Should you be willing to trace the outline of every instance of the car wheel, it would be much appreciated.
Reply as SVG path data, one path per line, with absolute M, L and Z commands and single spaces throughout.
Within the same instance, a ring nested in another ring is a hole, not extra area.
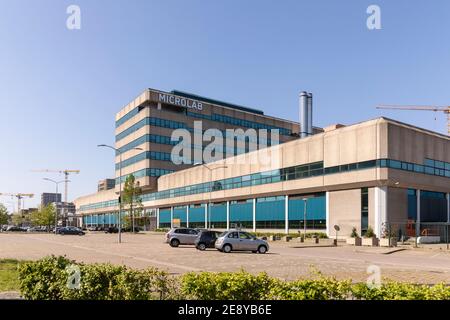
M 178 239 L 173 239 L 170 241 L 170 245 L 173 247 L 178 247 L 180 243 Z
M 206 249 L 206 245 L 204 243 L 200 243 L 199 245 L 198 243 L 198 248 L 199 250 L 204 251 Z
M 229 253 L 233 250 L 232 249 L 231 245 L 227 244 L 225 245 L 224 245 L 222 250 L 224 251 L 222 252 Z
M 262 245 L 258 247 L 258 253 L 263 254 L 265 254 L 267 251 L 267 247 L 263 245 Z

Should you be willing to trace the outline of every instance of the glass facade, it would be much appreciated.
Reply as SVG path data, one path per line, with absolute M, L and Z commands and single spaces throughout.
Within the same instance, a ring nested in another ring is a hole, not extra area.
M 420 222 L 447 222 L 447 201 L 445 193 L 421 190 L 420 195 Z
M 408 189 L 407 193 L 408 195 L 408 220 L 411 220 L 416 221 L 417 217 L 417 193 L 415 189 Z
M 308 196 L 309 197 L 289 198 L 289 227 L 295 229 L 300 229 L 304 227 L 305 219 L 305 208 L 306 210 L 306 227 L 314 229 L 322 229 L 326 227 L 326 204 L 325 193 L 321 193 L 319 194 L 315 194 L 314 197 Z M 306 199 L 306 207 L 305 204 L 305 200 L 302 199 Z
M 210 190 L 214 191 L 231 189 L 291 180 L 344 172 L 356 170 L 360 170 L 377 167 L 399 169 L 398 166 L 400 164 L 400 170 L 406 170 L 410 169 L 414 172 L 418 172 L 415 164 L 410 164 L 394 160 L 384 159 L 380 159 L 324 168 L 322 162 L 313 163 L 274 170 L 220 180 L 193 185 L 146 194 L 142 195 L 142 201 L 148 201 L 171 198 L 182 196 L 209 192 Z M 170 170 L 158 169 L 153 168 L 149 169 L 145 169 L 132 173 L 138 178 L 146 175 L 153 176 L 158 176 L 172 172 Z M 102 202 L 79 207 L 81 211 L 91 209 L 95 209 L 114 206 L 110 204 L 115 200 Z M 125 182 L 126 175 L 121 179 Z M 419 172 L 427 174 L 425 171 Z M 118 178 L 115 183 L 118 184 Z M 403 167 L 407 169 L 401 169 Z
M 361 188 L 361 234 L 364 235 L 367 231 L 369 222 L 368 221 L 368 216 L 369 204 L 368 206 L 369 199 L 368 192 L 368 188 Z

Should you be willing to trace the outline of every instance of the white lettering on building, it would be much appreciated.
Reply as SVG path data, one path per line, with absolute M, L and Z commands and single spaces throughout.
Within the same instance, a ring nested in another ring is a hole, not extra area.
M 182 97 L 175 96 L 162 93 L 159 93 L 159 101 L 165 103 L 187 108 L 194 109 L 201 111 L 203 108 L 202 102 Z

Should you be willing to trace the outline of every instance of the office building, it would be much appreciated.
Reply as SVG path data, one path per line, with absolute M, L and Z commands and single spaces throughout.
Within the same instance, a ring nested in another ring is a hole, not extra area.
M 116 147 L 122 150 L 127 165 L 122 168 L 122 178 L 133 173 L 144 188 L 142 198 L 145 214 L 156 217 L 158 227 L 170 228 L 177 220 L 182 226 L 199 227 L 230 228 L 236 225 L 251 231 L 269 230 L 286 232 L 307 229 L 322 230 L 330 236 L 335 236 L 335 226 L 339 226 L 340 236 L 349 236 L 353 227 L 362 235 L 370 226 L 378 237 L 382 237 L 387 227 L 394 228 L 397 235 L 423 234 L 433 224 L 450 222 L 450 140 L 448 136 L 382 117 L 350 125 L 335 124 L 322 129 L 312 127 L 312 96 L 305 93 L 300 94 L 300 122 L 293 122 L 265 116 L 252 109 L 222 103 L 209 99 L 211 108 L 205 98 L 177 92 L 164 93 L 148 90 L 121 111 L 116 118 Z M 190 128 L 192 121 L 201 118 L 211 127 L 217 126 L 219 130 L 246 125 L 280 129 L 280 143 L 253 151 L 244 150 L 224 159 L 201 165 L 176 165 L 164 159 L 153 159 L 152 154 L 170 153 L 174 144 L 167 144 L 169 140 L 155 137 L 171 137 L 171 131 L 179 127 Z M 78 198 L 75 202 L 78 214 L 83 215 L 83 224 L 116 224 L 118 209 L 117 182 L 115 189 Z M 140 146 L 145 152 L 144 160 L 134 161 L 141 151 L 131 150 L 131 146 Z M 193 104 L 202 106 L 204 114 L 192 109 Z M 269 157 L 269 163 L 261 161 Z

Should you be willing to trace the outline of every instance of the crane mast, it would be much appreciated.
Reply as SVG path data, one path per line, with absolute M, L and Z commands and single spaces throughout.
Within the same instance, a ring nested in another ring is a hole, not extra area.
M 18 212 L 20 215 L 21 209 L 21 200 L 26 197 L 32 198 L 35 195 L 31 193 L 15 193 L 17 194 L 9 193 L 0 193 L 0 196 L 7 196 L 16 197 L 18 202 Z
M 49 172 L 60 173 L 64 174 L 64 201 L 67 207 L 68 199 L 68 182 L 69 182 L 68 178 L 70 174 L 79 174 L 81 170 L 67 169 L 61 170 L 47 169 L 44 169 L 40 170 L 33 170 L 31 171 L 38 172 Z M 66 216 L 66 210 L 63 205 L 63 211 L 64 219 Z

